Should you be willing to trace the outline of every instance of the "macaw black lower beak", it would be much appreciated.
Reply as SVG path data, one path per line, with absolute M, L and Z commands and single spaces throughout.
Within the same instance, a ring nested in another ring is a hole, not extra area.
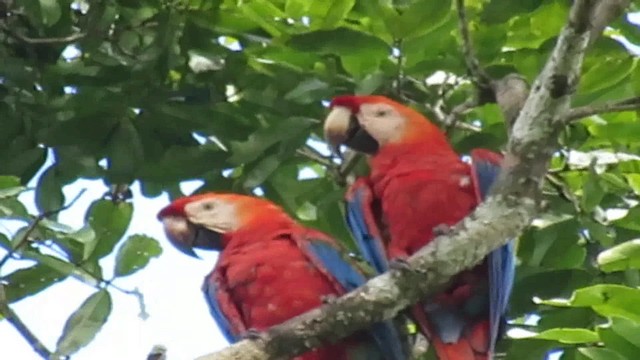
M 362 152 L 370 155 L 375 153 L 379 150 L 379 145 L 377 141 L 367 132 L 360 126 L 358 120 L 355 115 L 351 115 L 349 120 L 349 124 L 346 135 L 346 139 L 343 143 L 354 150 Z
M 222 250 L 222 234 L 205 228 L 197 227 L 193 233 L 193 237 L 189 244 L 182 242 L 172 242 L 176 249 L 189 256 L 196 258 L 200 258 L 194 250 L 195 249 L 213 250 L 218 251 Z

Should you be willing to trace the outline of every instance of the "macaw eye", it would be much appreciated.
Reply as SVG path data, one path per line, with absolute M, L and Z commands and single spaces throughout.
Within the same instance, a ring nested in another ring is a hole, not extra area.
M 373 114 L 377 117 L 382 117 L 388 115 L 388 110 L 379 109 L 381 110 L 376 110 L 375 114 Z
M 214 204 L 208 202 L 203 204 L 203 209 L 207 211 L 212 210 L 214 208 Z

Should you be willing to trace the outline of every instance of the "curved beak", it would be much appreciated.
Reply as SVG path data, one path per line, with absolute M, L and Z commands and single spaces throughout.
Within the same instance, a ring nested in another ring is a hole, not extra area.
M 210 250 L 222 250 L 222 236 L 220 233 L 206 229 L 202 227 L 191 224 L 188 220 L 183 217 L 177 216 L 166 216 L 161 219 L 166 235 L 172 245 L 178 250 L 184 254 L 199 259 L 199 257 L 193 249 L 196 248 Z
M 379 145 L 375 139 L 360 126 L 357 116 L 349 108 L 341 106 L 334 106 L 331 111 L 325 119 L 324 128 L 325 137 L 335 153 L 339 153 L 339 146 L 344 144 L 354 150 L 369 154 L 373 154 L 378 151 Z

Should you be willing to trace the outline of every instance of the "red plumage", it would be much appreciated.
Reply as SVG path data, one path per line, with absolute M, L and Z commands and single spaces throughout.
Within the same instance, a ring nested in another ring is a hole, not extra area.
M 330 237 L 318 231 L 304 227 L 293 220 L 279 207 L 263 199 L 243 195 L 210 193 L 180 198 L 159 212 L 158 218 L 163 221 L 168 238 L 181 251 L 189 253 L 191 246 L 221 250 L 216 266 L 206 278 L 203 290 L 213 317 L 229 341 L 236 341 L 254 330 L 262 331 L 322 305 L 324 297 L 338 297 L 366 281 L 360 270 L 342 256 L 342 248 Z M 294 358 L 301 360 L 344 360 L 363 355 L 368 359 L 381 359 L 386 356 L 395 360 L 403 359 L 398 333 L 384 323 L 379 323 L 369 332 L 357 333 L 337 343 L 313 350 Z
M 356 194 L 364 194 L 363 207 L 360 211 L 368 226 L 367 231 L 374 237 L 382 237 L 387 260 L 405 259 L 434 239 L 438 231 L 445 231 L 471 213 L 481 200 L 480 182 L 472 167 L 457 155 L 441 131 L 416 111 L 381 96 L 339 96 L 332 101 L 331 108 L 346 108 L 352 113 L 349 119 L 338 109 L 328 116 L 325 131 L 330 141 L 352 141 L 355 132 L 366 131 L 370 137 L 368 141 L 376 141 L 380 148 L 369 157 L 371 172 L 369 176 L 358 179 L 348 192 L 347 198 L 350 203 L 357 203 Z M 439 360 L 482 360 L 490 358 L 494 340 L 491 335 L 489 315 L 489 284 L 487 261 L 472 269 L 458 274 L 445 291 L 412 308 L 412 314 L 422 331 L 434 346 Z M 487 150 L 478 149 L 473 151 L 473 157 L 495 165 L 500 163 L 501 156 Z M 447 316 L 460 316 L 464 313 L 464 319 L 448 320 Z M 468 307 L 478 307 L 468 314 L 463 309 Z M 366 244 L 366 251 L 375 251 Z M 357 224 L 351 227 L 358 231 Z
M 227 246 L 220 256 L 215 268 L 205 281 L 214 283 L 219 290 L 215 294 L 223 311 L 227 314 L 236 314 L 229 317 L 236 322 L 240 334 L 249 329 L 264 330 L 321 305 L 323 295 L 340 295 L 344 292 L 341 287 L 320 271 L 290 238 L 296 236 L 310 236 L 328 241 L 322 234 L 305 230 L 294 224 L 284 222 L 274 223 L 272 218 L 266 218 L 236 232 L 225 235 Z M 303 360 L 321 360 L 348 359 L 347 347 L 357 339 L 351 338 L 342 343 L 311 351 L 294 359 Z

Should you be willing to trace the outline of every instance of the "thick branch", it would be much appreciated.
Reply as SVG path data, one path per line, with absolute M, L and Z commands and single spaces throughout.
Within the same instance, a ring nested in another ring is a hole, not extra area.
M 557 147 L 557 135 L 564 124 L 562 120 L 568 111 L 571 91 L 578 82 L 579 73 L 590 30 L 589 15 L 597 0 L 574 0 L 568 24 L 562 31 L 552 54 L 533 86 L 530 94 L 515 122 L 507 148 L 503 171 L 489 199 L 453 229 L 451 234 L 439 237 L 408 259 L 408 269 L 390 271 L 371 280 L 360 288 L 340 298 L 333 304 L 316 309 L 274 327 L 264 334 L 262 341 L 242 341 L 222 351 L 203 357 L 198 360 L 258 360 L 290 357 L 327 342 L 334 342 L 376 321 L 392 318 L 406 307 L 427 295 L 436 292 L 454 275 L 478 263 L 491 251 L 519 234 L 536 215 L 536 203 L 549 159 Z
M 586 106 L 575 108 L 570 110 L 565 119 L 566 122 L 571 122 L 594 115 L 606 113 L 617 112 L 640 110 L 640 97 L 635 97 L 624 100 L 607 102 L 603 104 Z
M 591 12 L 591 32 L 589 43 L 591 44 L 596 41 L 608 24 L 615 19 L 620 16 L 629 5 L 631 0 L 600 0 L 595 6 Z

